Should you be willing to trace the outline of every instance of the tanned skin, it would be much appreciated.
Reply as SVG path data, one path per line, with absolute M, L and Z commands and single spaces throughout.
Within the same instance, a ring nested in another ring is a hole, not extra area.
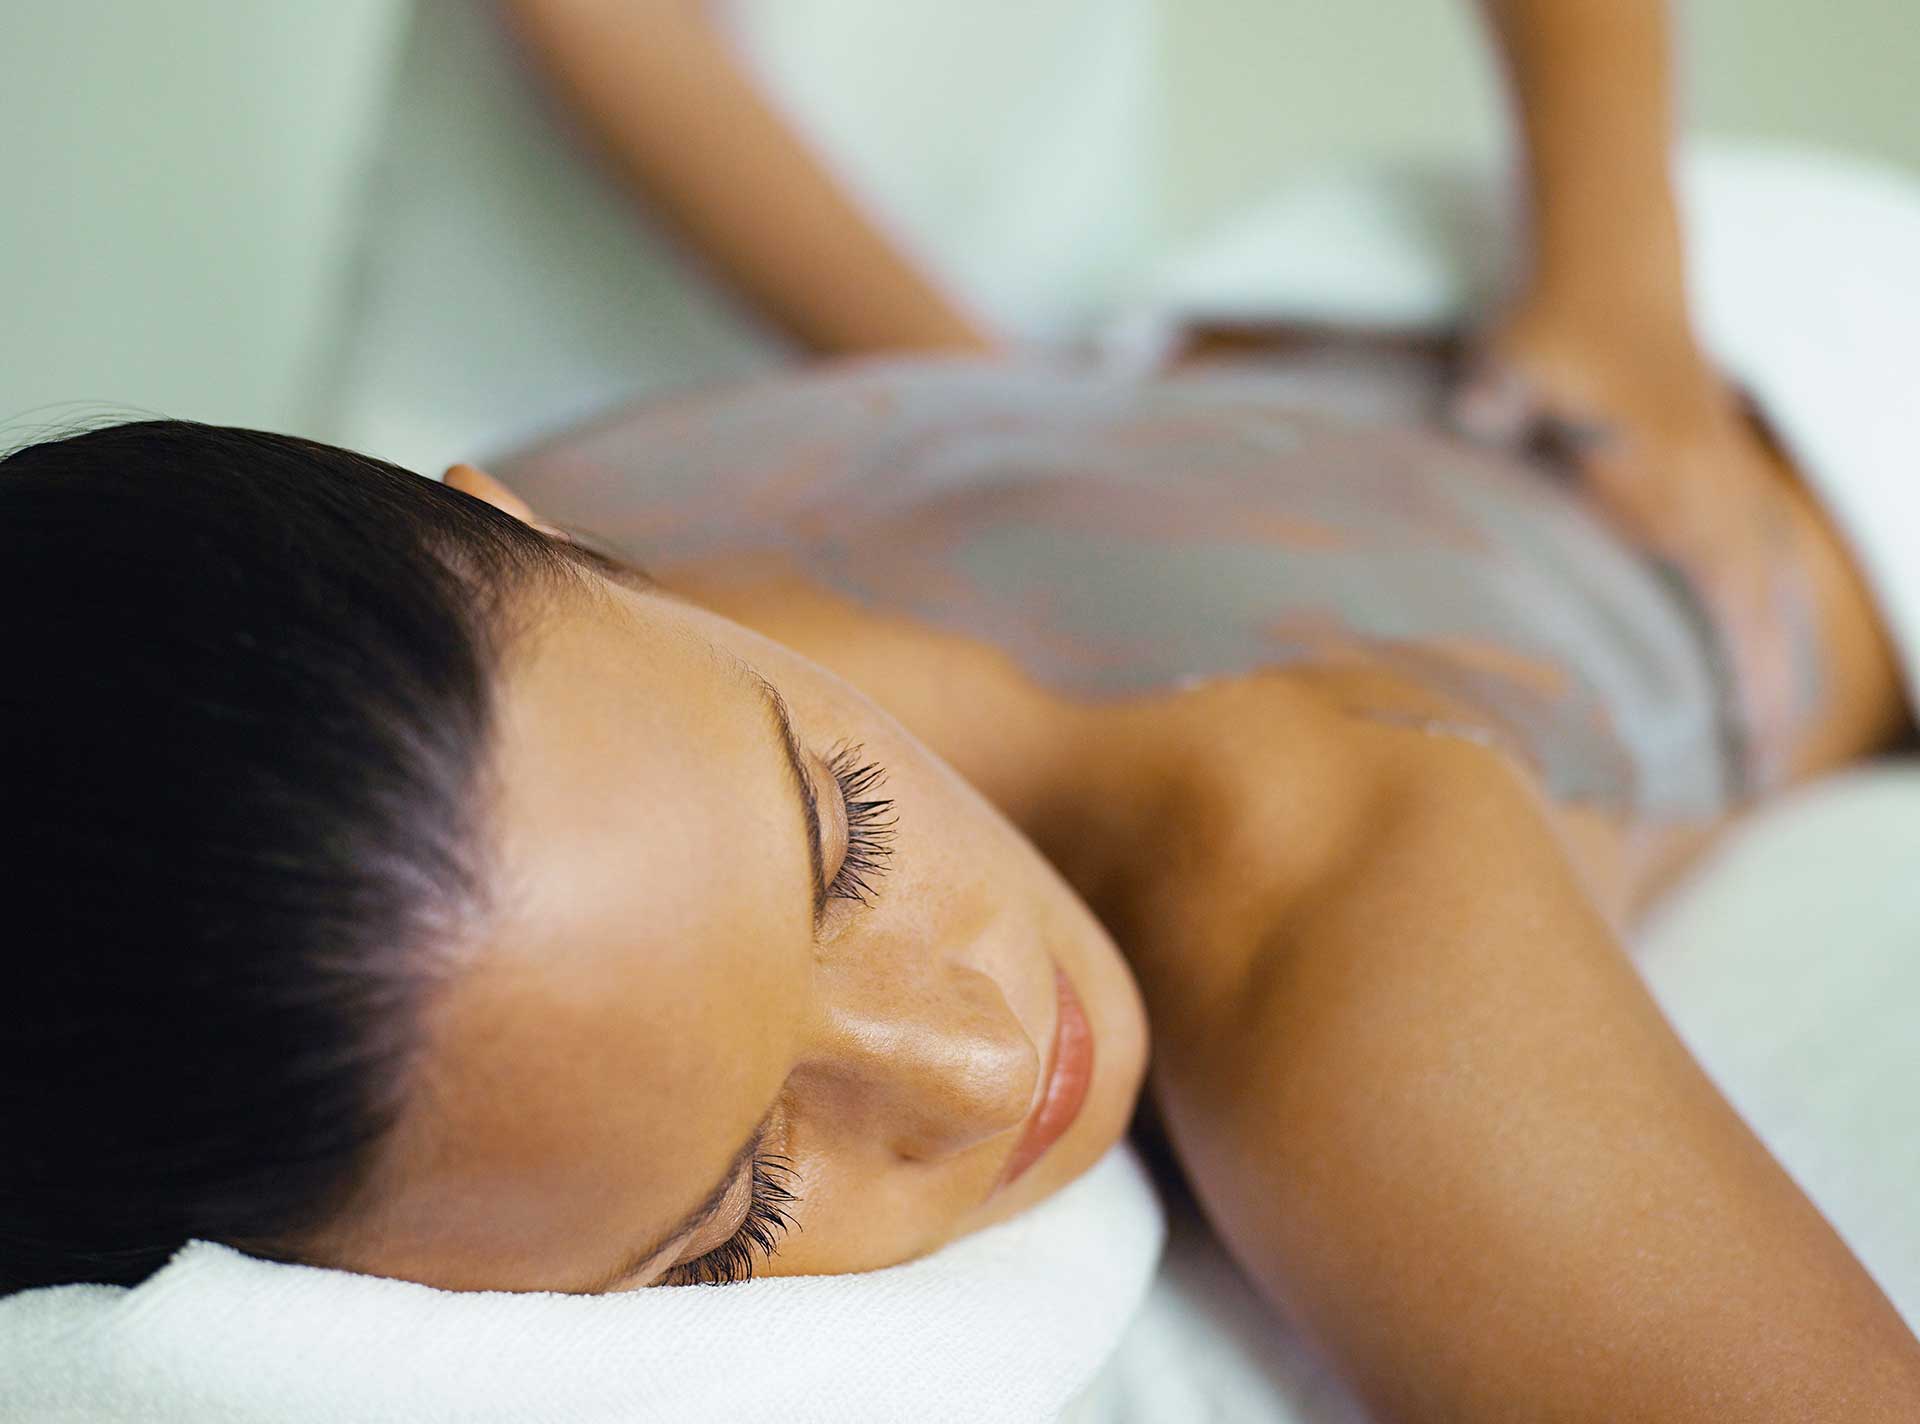
M 1624 824 L 1548 800 L 1519 765 L 1475 741 L 1426 734 L 1380 712 L 1470 716 L 1418 685 L 1339 665 L 1262 675 L 1102 708 L 1068 703 L 1032 685 L 997 650 L 841 602 L 766 568 L 712 564 L 661 570 L 665 583 L 821 661 L 877 698 L 1011 814 L 1116 933 L 1144 990 L 1154 1033 L 1152 1096 L 1208 1220 L 1263 1294 L 1338 1365 L 1383 1420 L 1890 1421 L 1920 1418 L 1920 1348 L 1874 1283 L 1693 1062 L 1634 971 L 1621 942 L 1636 907 L 1718 828 Z M 1886 639 L 1844 550 L 1701 353 L 1687 324 L 1678 222 L 1667 171 L 1671 126 L 1665 17 L 1655 0 L 1487 0 L 1519 104 L 1532 218 L 1532 260 L 1461 393 L 1456 422 L 1486 439 L 1525 440 L 1546 420 L 1610 432 L 1587 442 L 1578 469 L 1595 503 L 1702 593 L 1734 660 L 1747 729 L 1767 779 L 1783 783 L 1883 748 L 1905 725 Z M 979 335 L 874 236 L 825 176 L 732 79 L 691 3 L 517 0 L 530 36 L 618 154 L 743 285 L 823 350 L 974 343 Z M 1805 599 L 1829 674 L 1819 706 L 1789 713 L 1778 692 L 1779 598 Z M 778 225 L 714 145 L 674 153 L 695 112 L 800 196 Z M 708 86 L 614 82 L 625 64 L 704 65 Z M 761 251 L 750 228 L 798 238 L 798 254 Z M 861 283 L 835 279 L 833 254 L 860 254 Z M 489 495 L 484 476 L 464 471 L 453 483 Z
M 844 603 L 753 561 L 664 568 L 667 585 L 800 650 L 869 692 L 1002 806 L 1113 930 L 1141 985 L 1153 1030 L 1152 1101 L 1208 1220 L 1266 1297 L 1340 1366 L 1384 1420 L 1907 1420 L 1920 1402 L 1920 1349 L 1869 1277 L 1697 1067 L 1664 1020 L 1622 947 L 1636 905 L 1716 828 L 1659 829 L 1548 801 L 1523 768 L 1477 742 L 1409 729 L 1408 711 L 1459 724 L 1474 714 L 1360 665 L 1287 670 L 1104 707 L 1069 703 L 1032 684 L 998 649 Z M 1827 730 L 1809 727 L 1805 758 L 1826 757 Z M 1825 625 L 1840 627 L 1844 603 L 1822 606 Z

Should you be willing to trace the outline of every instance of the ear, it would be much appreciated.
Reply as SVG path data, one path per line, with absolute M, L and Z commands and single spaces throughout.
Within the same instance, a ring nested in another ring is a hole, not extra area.
M 469 464 L 450 464 L 440 482 L 446 486 L 485 501 L 504 514 L 511 514 L 523 524 L 540 524 L 540 518 L 528 504 L 486 471 Z
M 555 539 L 570 543 L 574 542 L 573 534 L 540 518 L 525 501 L 504 484 L 475 466 L 461 463 L 449 467 L 443 476 L 443 484 L 488 503 L 501 511 Z
M 505 485 L 477 467 L 465 463 L 449 466 L 443 477 L 443 484 L 481 500 L 521 521 L 537 527 L 546 528 L 528 504 Z

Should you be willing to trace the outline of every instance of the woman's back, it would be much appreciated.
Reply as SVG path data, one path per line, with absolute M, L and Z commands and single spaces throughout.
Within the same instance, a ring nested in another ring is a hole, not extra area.
M 1037 681 L 1074 696 L 1114 695 L 1292 663 L 1361 659 L 1450 695 L 1527 753 L 1557 797 L 1663 814 L 1715 812 L 1729 794 L 1709 659 L 1689 603 L 1534 465 L 1477 449 L 1434 430 L 1425 418 L 1435 398 L 1438 363 L 1423 356 L 1331 351 L 1152 383 L 962 364 L 873 364 L 639 409 L 519 461 L 508 477 L 549 513 L 616 540 L 657 571 L 698 564 L 702 581 L 764 574 L 772 553 L 805 578 L 867 606 L 998 645 Z

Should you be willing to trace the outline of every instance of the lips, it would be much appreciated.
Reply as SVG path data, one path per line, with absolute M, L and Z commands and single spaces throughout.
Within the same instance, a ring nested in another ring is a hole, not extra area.
M 1005 1166 L 998 1186 L 1006 1187 L 1036 1161 L 1072 1126 L 1084 1103 L 1093 1077 L 1094 1047 L 1092 1031 L 1074 986 L 1065 973 L 1056 966 L 1056 987 L 1058 1010 L 1043 1095 Z

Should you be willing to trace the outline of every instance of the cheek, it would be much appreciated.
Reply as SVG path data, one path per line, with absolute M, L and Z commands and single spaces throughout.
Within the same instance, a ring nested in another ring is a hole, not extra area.
M 798 1228 L 785 1237 L 776 1256 L 760 1265 L 760 1275 L 838 1274 L 879 1269 L 929 1254 L 971 1229 L 971 1219 L 992 1187 L 998 1155 L 980 1153 L 928 1167 L 876 1149 L 875 1124 L 859 1110 L 862 1094 L 828 1075 L 802 1072 L 790 1083 L 789 1100 L 794 1104 L 793 1125 L 783 1149 L 794 1167 L 800 1200 L 790 1213 Z
M 870 1058 L 835 1057 L 799 1066 L 787 1082 L 793 1112 L 787 1150 L 801 1178 L 800 1231 L 792 1232 L 768 1272 L 779 1275 L 876 1269 L 926 1254 L 973 1230 L 1009 1218 L 1060 1189 L 1099 1159 L 1126 1131 L 1145 1071 L 1145 1019 L 1135 984 L 1104 931 L 1038 855 L 1001 823 L 987 821 L 985 835 L 945 839 L 910 879 L 926 874 L 926 888 L 876 910 L 885 927 L 850 939 L 837 950 L 856 962 L 825 965 L 816 982 L 824 1000 L 850 993 L 869 1016 L 900 1013 L 921 1044 L 953 1029 L 963 1006 L 959 988 L 982 987 L 981 975 L 991 976 L 998 991 L 1000 1027 L 1043 1063 L 1052 1023 L 1055 963 L 1072 977 L 1096 1034 L 1095 1076 L 1080 1118 L 1011 1190 L 994 1192 L 1019 1123 L 937 1163 L 904 1160 L 889 1145 L 916 1108 L 924 1109 L 949 1085 L 917 1062 L 913 1046 Z M 944 823 L 957 833 L 969 820 L 958 806 Z

